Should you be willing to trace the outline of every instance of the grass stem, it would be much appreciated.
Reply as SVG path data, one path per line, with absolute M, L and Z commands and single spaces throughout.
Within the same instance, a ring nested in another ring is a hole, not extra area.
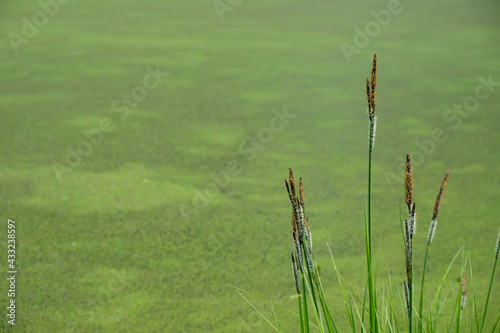
M 427 261 L 429 246 L 429 242 L 426 247 L 426 251 L 425 255 L 424 262 L 422 277 L 420 295 L 419 310 L 418 333 L 422 333 L 423 327 L 423 296 L 424 286 L 425 276 Z
M 485 320 L 487 312 L 490 295 L 494 277 L 495 273 L 495 271 L 498 259 L 498 248 L 497 248 L 495 260 L 490 280 L 486 302 L 482 320 L 480 332 L 482 332 L 484 327 Z

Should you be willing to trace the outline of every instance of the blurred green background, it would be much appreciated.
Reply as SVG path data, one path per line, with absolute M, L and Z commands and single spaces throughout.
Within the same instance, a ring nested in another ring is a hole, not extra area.
M 446 168 L 452 169 L 428 263 L 426 298 L 432 298 L 448 264 L 462 245 L 471 252 L 474 285 L 481 310 L 494 259 L 494 247 L 499 228 L 500 114 L 500 3 L 496 1 L 179 1 L 40 1 L 0 1 L 0 177 L 1 247 L 5 252 L 2 270 L 7 271 L 7 218 L 17 221 L 16 327 L 7 324 L 5 314 L 0 315 L 2 331 L 31 332 L 269 332 L 273 331 L 230 284 L 274 301 L 297 313 L 290 254 L 292 247 L 289 202 L 283 182 L 290 166 L 304 180 L 308 212 L 315 246 L 315 256 L 321 266 L 325 289 L 339 327 L 347 324 L 344 307 L 326 246 L 330 245 L 342 275 L 362 293 L 366 273 L 363 228 L 366 186 L 368 117 L 366 112 L 365 79 L 370 73 L 373 54 L 378 53 L 379 65 L 377 102 L 378 126 L 373 161 L 373 224 L 379 284 L 382 288 L 390 275 L 400 292 L 405 273 L 399 214 L 404 199 L 402 161 L 407 151 L 412 154 L 419 227 L 414 241 L 414 262 L 421 263 L 434 200 Z M 276 307 L 276 319 L 282 332 L 298 332 L 298 318 Z M 500 309 L 500 274 L 496 274 L 487 325 L 491 328 Z M 457 290 L 460 267 L 455 264 L 445 284 Z M 8 283 L 4 278 L 0 284 L 1 308 L 6 311 Z M 270 304 L 249 298 L 267 316 L 275 321 Z M 440 322 L 446 325 L 452 307 L 449 303 Z M 471 301 L 463 316 L 471 317 Z M 421 264 L 415 264 L 416 275 L 421 274 Z M 473 324 L 465 318 L 463 327 Z M 494 82 L 485 87 L 481 80 Z

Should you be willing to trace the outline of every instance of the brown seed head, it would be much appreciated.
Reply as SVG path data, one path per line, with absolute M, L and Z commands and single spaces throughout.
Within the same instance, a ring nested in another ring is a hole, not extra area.
M 299 188 L 300 204 L 303 208 L 305 204 L 305 202 L 304 189 L 302 179 L 302 177 L 301 176 L 299 183 Z
M 296 186 L 294 178 L 292 169 L 290 167 L 289 170 L 289 177 L 290 187 L 290 191 L 296 203 L 297 203 L 296 192 Z
M 450 170 L 448 169 L 442 182 L 441 185 L 438 195 L 435 202 L 433 213 L 432 220 L 436 220 L 439 210 L 442 198 L 444 194 L 448 179 L 450 172 Z
M 374 116 L 376 112 L 376 108 L 375 99 L 376 94 L 377 74 L 377 59 L 376 54 L 374 54 L 371 77 L 371 104 L 372 116 Z
M 371 99 L 370 86 L 370 82 L 368 78 L 366 78 L 366 86 L 367 94 L 368 112 L 371 119 L 372 112 L 371 109 Z
M 300 294 L 300 286 L 298 276 L 297 264 L 295 261 L 295 259 L 293 253 L 291 253 L 292 263 L 292 269 L 293 271 L 296 288 L 297 294 L 301 295 Z
M 298 240 L 299 239 L 298 228 L 298 224 L 296 218 L 294 214 L 292 214 L 292 218 L 291 225 L 292 223 L 293 236 L 294 240 Z
M 296 202 L 296 196 L 291 191 L 290 187 L 292 184 L 291 182 L 290 185 L 287 179 L 285 179 L 285 182 L 290 201 L 292 208 L 292 227 L 294 235 L 294 239 L 299 239 L 299 228 L 298 224 L 297 219 L 299 215 L 298 208 Z
M 291 197 L 291 194 L 289 184 L 287 179 L 285 177 L 285 183 L 287 191 L 290 197 Z
M 285 178 L 285 183 L 286 187 L 289 197 L 290 202 L 292 207 L 293 212 L 295 213 L 297 209 L 295 194 L 295 193 L 291 191 L 295 189 L 291 187 L 294 185 L 286 179 Z
M 414 188 L 413 181 L 413 174 L 411 168 L 411 164 L 410 157 L 409 153 L 407 153 L 406 160 L 406 169 L 405 188 L 405 192 L 406 202 L 408 209 L 409 213 L 411 210 L 411 205 L 413 197 L 413 186 Z

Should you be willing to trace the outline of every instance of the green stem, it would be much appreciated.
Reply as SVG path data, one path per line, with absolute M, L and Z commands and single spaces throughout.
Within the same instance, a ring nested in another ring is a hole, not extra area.
M 376 313 L 376 297 L 374 289 L 372 265 L 372 243 L 371 220 L 371 168 L 372 156 L 373 124 L 373 120 L 370 120 L 369 141 L 369 149 L 368 172 L 368 186 L 367 209 L 367 222 L 365 225 L 366 238 L 367 264 L 369 291 L 370 313 L 370 332 L 378 332 L 377 318 Z
M 317 318 L 318 324 L 321 329 L 319 330 L 322 332 L 324 331 L 323 324 L 323 319 L 319 308 L 317 302 L 317 298 L 315 290 L 315 282 L 316 284 L 315 278 L 313 275 L 314 272 L 310 270 L 310 267 L 315 265 L 310 261 L 314 260 L 306 254 L 305 238 L 304 236 L 301 249 L 305 263 L 303 268 L 304 276 L 305 281 L 309 283 L 310 289 L 309 289 L 314 311 Z
M 461 281 L 459 291 L 457 298 L 457 315 L 456 328 L 456 332 L 459 333 L 460 322 L 461 316 L 461 302 L 462 292 Z
M 424 262 L 424 264 L 422 276 L 420 297 L 419 312 L 419 324 L 418 329 L 419 333 L 422 333 L 423 325 L 423 298 L 424 284 L 426 268 L 429 245 L 430 244 L 427 244 Z
M 301 317 L 301 321 L 301 325 L 304 324 L 304 331 L 305 333 L 309 333 L 309 320 L 307 304 L 307 297 L 306 293 L 307 293 L 305 276 L 302 276 L 302 284 L 303 292 L 302 301 L 303 303 L 301 316 L 303 312 L 303 317 Z
M 302 308 L 302 303 L 301 296 L 300 294 L 296 294 L 298 295 L 299 313 L 300 325 L 301 329 L 301 333 L 304 333 L 305 331 L 305 327 L 304 323 L 305 319 L 304 318 L 304 314 Z
M 485 307 L 482 321 L 481 328 L 480 332 L 482 332 L 484 327 L 485 320 L 488 306 L 490 295 L 491 290 L 494 276 L 497 262 L 498 260 L 498 254 L 497 254 L 493 268 L 493 269 L 490 281 L 487 297 Z
M 414 263 L 410 262 L 410 268 L 408 285 L 409 303 L 409 307 L 408 311 L 409 315 L 409 333 L 412 333 L 412 328 L 413 306 L 413 264 Z M 412 242 L 410 239 L 410 244 L 411 252 L 412 254 Z

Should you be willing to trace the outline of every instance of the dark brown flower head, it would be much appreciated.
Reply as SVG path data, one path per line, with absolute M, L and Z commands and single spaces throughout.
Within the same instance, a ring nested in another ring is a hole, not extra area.
M 294 212 L 297 210 L 296 203 L 296 199 L 294 189 L 294 184 L 286 179 L 285 178 L 285 183 L 291 205 Z
M 301 176 L 299 183 L 299 188 L 300 204 L 303 208 L 305 204 L 305 202 L 304 189 L 302 179 L 302 177 Z
M 292 194 L 294 200 L 297 205 L 298 201 L 297 203 L 296 191 L 296 186 L 294 178 L 292 169 L 290 167 L 289 169 L 289 177 L 290 187 L 290 191 Z
M 411 205 L 413 197 L 413 173 L 412 173 L 410 157 L 409 153 L 407 153 L 406 160 L 406 167 L 405 188 L 405 192 L 406 202 L 408 209 L 409 213 L 411 210 Z
M 377 79 L 377 58 L 375 53 L 372 66 L 371 81 L 371 101 L 372 105 L 373 115 L 375 115 L 375 109 L 376 111 L 375 104 L 375 98 Z
M 300 185 L 302 189 L 298 188 L 301 193 L 301 201 L 299 201 L 296 191 L 296 186 L 294 178 L 292 169 L 289 167 L 289 180 L 285 180 L 285 182 L 290 201 L 292 208 L 292 227 L 294 231 L 294 235 L 297 235 L 296 239 L 302 244 L 303 240 L 304 224 L 304 208 L 302 203 L 303 201 L 303 187 L 304 186 Z
M 449 168 L 446 172 L 445 176 L 441 184 L 441 186 L 435 202 L 433 213 L 432 220 L 436 220 L 439 210 L 442 198 L 444 194 L 448 179 L 450 172 Z
M 298 218 L 299 214 L 298 209 L 296 202 L 296 198 L 294 194 L 291 189 L 291 186 L 293 186 L 293 183 L 288 181 L 289 180 L 285 179 L 285 182 L 290 201 L 292 208 L 292 223 L 291 221 L 294 238 L 295 240 L 299 240 L 299 231 Z
M 370 80 L 367 77 L 366 82 L 367 93 L 368 109 L 370 121 L 372 121 L 376 113 L 376 105 L 375 101 L 376 97 L 377 73 L 377 58 L 375 53 L 372 66 L 372 70 Z
M 366 79 L 366 83 L 367 97 L 368 109 L 369 115 L 371 118 L 371 100 L 370 85 L 370 81 L 367 77 Z

